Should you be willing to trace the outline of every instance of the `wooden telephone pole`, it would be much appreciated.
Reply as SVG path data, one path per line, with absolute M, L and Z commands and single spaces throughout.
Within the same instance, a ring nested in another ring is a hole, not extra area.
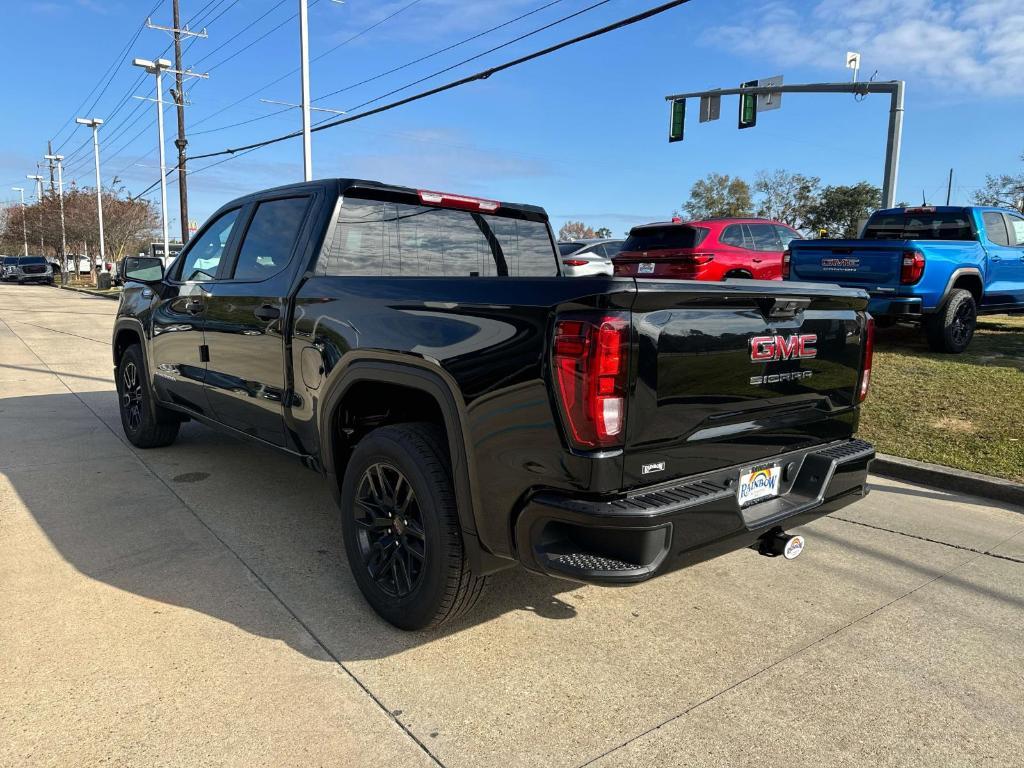
M 173 0 L 173 17 L 175 65 L 175 88 L 173 94 L 176 106 L 178 135 L 175 144 L 178 150 L 178 181 L 180 209 L 181 243 L 187 243 L 189 238 L 189 228 L 186 155 L 187 141 L 185 131 L 185 114 L 184 103 L 181 34 L 179 0 Z

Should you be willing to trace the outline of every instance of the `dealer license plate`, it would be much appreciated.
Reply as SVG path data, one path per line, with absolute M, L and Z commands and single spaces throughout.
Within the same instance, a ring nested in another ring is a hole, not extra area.
M 653 274 L 655 271 L 655 263 L 640 263 L 638 267 L 638 274 Z
M 740 474 L 737 495 L 738 503 L 743 506 L 766 499 L 778 496 L 781 477 L 781 466 L 762 466 Z

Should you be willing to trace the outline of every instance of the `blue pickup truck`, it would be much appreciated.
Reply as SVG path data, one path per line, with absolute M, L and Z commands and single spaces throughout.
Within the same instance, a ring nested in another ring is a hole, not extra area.
M 881 210 L 871 216 L 858 240 L 793 240 L 783 258 L 783 279 L 811 282 L 825 282 L 866 289 L 871 297 L 868 309 L 881 326 L 900 321 L 922 322 L 930 347 L 937 352 L 963 353 L 973 336 L 978 314 L 1024 312 L 1024 216 L 1015 211 L 985 207 L 922 206 Z

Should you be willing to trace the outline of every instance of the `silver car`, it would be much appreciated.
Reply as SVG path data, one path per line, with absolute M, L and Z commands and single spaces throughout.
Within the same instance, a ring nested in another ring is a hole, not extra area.
M 621 250 L 624 240 L 605 238 L 603 239 L 586 239 L 571 241 L 560 241 L 558 245 L 562 267 L 562 275 L 572 277 L 578 277 L 598 275 L 613 275 L 612 257 Z

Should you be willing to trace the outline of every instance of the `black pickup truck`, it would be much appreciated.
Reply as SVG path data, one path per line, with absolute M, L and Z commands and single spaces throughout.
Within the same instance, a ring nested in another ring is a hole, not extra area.
M 474 605 L 490 573 L 519 562 L 533 571 L 596 584 L 630 584 L 741 548 L 793 558 L 804 541 L 785 532 L 863 497 L 872 446 L 853 437 L 870 378 L 872 327 L 864 291 L 833 286 L 745 280 L 710 283 L 611 277 L 563 278 L 547 215 L 541 208 L 353 180 L 325 180 L 272 189 L 233 201 L 215 213 L 165 272 L 158 260 L 139 258 L 130 263 L 112 340 L 115 375 L 125 434 L 139 448 L 172 444 L 182 421 L 192 419 L 282 450 L 326 477 L 338 500 L 348 563 L 367 600 L 384 619 L 407 630 L 437 625 Z

